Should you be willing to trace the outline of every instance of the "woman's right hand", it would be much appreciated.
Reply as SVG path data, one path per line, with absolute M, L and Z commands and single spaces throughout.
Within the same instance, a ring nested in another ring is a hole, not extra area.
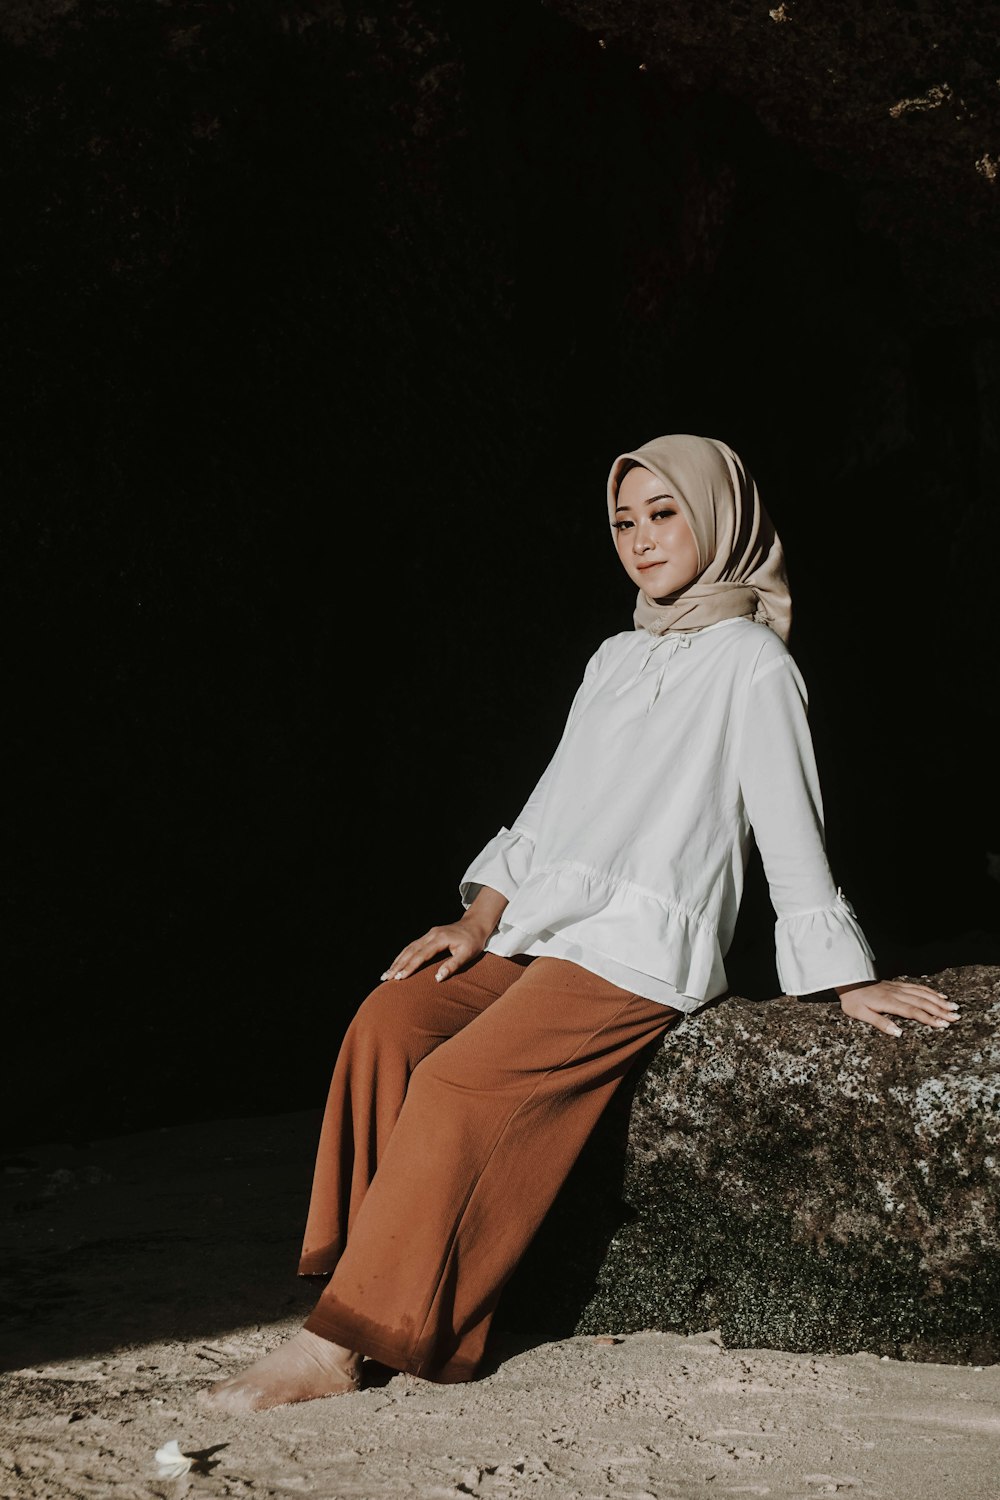
M 434 977 L 438 983 L 481 954 L 490 933 L 482 923 L 465 918 L 451 924 L 432 927 L 421 937 L 404 948 L 381 976 L 382 980 L 406 978 L 441 952 L 446 952 L 450 955 L 438 968 Z

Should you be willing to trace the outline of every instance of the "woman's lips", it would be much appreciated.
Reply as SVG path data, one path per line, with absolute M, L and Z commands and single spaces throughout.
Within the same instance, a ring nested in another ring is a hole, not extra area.
M 637 567 L 639 571 L 646 571 L 666 564 L 663 562 L 653 562 L 655 563 L 642 564 L 638 564 Z

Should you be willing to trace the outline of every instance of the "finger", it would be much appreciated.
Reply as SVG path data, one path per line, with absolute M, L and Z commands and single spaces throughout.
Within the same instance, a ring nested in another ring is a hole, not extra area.
M 408 977 L 415 972 L 433 956 L 435 949 L 414 945 L 409 950 L 404 952 L 381 976 L 383 980 L 391 981 L 398 981 Z
M 957 1007 L 949 1009 L 940 1002 L 930 999 L 919 998 L 912 1002 L 911 1011 L 913 1018 L 925 1025 L 936 1027 L 946 1027 L 959 1019 L 959 1012 Z
M 960 1007 L 957 1002 L 953 1001 L 942 992 L 931 987 L 912 984 L 906 984 L 899 987 L 912 991 L 915 997 L 928 1002 L 945 1011 L 958 1011 Z
M 947 998 L 943 999 L 935 993 L 927 997 L 931 1003 L 948 1014 L 957 1014 L 961 1011 L 959 1003 Z
M 873 1011 L 865 1013 L 860 1013 L 857 1018 L 890 1036 L 897 1037 L 902 1036 L 902 1030 L 892 1020 L 890 1016 Z
M 452 943 L 450 956 L 441 963 L 435 974 L 435 980 L 440 982 L 449 977 L 464 965 L 478 950 L 469 942 L 456 941 Z
M 407 946 L 381 976 L 385 980 L 399 980 L 407 977 L 447 945 L 445 941 L 436 935 L 433 930 L 422 938 Z
M 958 1018 L 958 1012 L 946 1010 L 931 1001 L 917 998 L 912 1000 L 902 1000 L 890 999 L 872 1002 L 869 1008 L 882 1014 L 898 1015 L 933 1027 L 947 1027 Z
M 397 973 L 402 971 L 411 956 L 416 945 L 411 944 L 399 952 L 382 974 L 380 978 L 384 981 L 393 979 Z

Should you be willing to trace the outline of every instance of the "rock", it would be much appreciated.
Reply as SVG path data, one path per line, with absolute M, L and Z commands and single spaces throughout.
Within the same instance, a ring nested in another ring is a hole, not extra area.
M 753 1001 L 731 996 L 682 1023 L 615 1101 L 585 1149 L 503 1301 L 502 1321 L 545 1327 L 549 1334 L 718 1329 L 727 1346 L 819 1352 L 860 1352 L 942 1362 L 989 1363 L 1000 1359 L 1000 1222 L 996 1168 L 1000 1150 L 1000 968 L 972 964 L 931 975 L 896 975 L 941 989 L 962 1008 L 950 1030 L 932 1030 L 904 1020 L 898 1041 L 843 1015 L 834 996 Z

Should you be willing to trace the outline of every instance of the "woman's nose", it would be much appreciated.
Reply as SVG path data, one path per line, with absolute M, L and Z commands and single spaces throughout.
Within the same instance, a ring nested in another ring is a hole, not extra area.
M 638 554 L 644 553 L 652 547 L 652 542 L 637 530 L 634 537 L 633 550 Z

